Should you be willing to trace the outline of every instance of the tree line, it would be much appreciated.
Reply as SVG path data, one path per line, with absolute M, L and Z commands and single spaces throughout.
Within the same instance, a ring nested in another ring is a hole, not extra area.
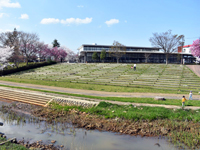
M 51 59 L 53 57 L 55 61 L 63 61 L 68 55 L 68 59 L 75 59 L 76 55 L 75 53 L 66 47 L 60 47 L 60 45 L 56 39 L 53 41 L 52 46 L 44 43 L 39 40 L 39 36 L 35 33 L 30 33 L 22 31 L 17 31 L 15 27 L 14 31 L 12 31 L 4 32 L 0 33 L 0 42 L 1 46 L 0 47 L 0 64 L 3 64 L 9 61 L 9 62 L 13 62 L 18 69 L 18 67 L 20 62 L 26 62 L 27 66 L 29 61 L 35 61 L 46 60 L 47 58 Z M 1 53 L 5 53 L 2 56 Z

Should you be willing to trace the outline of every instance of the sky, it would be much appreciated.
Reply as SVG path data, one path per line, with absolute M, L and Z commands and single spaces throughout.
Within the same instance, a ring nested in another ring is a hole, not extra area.
M 171 30 L 172 34 L 185 35 L 185 45 L 192 44 L 193 41 L 200 37 L 200 0 L 0 0 L 0 32 L 13 31 L 14 27 L 19 31 L 24 31 L 30 33 L 37 33 L 41 41 L 47 44 L 51 44 L 55 38 L 57 39 L 61 46 L 65 46 L 77 53 L 77 48 L 84 44 L 89 44 L 96 43 L 99 45 L 112 45 L 113 41 L 117 41 L 126 46 L 135 46 L 150 47 L 152 46 L 149 39 L 155 33 L 162 33 Z

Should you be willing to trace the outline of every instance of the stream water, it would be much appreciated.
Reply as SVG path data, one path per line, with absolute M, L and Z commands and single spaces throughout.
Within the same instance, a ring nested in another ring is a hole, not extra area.
M 11 138 L 16 137 L 18 141 L 23 139 L 30 142 L 30 143 L 35 142 L 41 140 L 46 144 L 51 144 L 52 139 L 57 141 L 54 145 L 62 145 L 65 147 L 61 150 L 170 150 L 175 150 L 177 149 L 173 144 L 169 143 L 167 139 L 160 139 L 153 137 L 145 137 L 125 135 L 121 135 L 116 133 L 110 132 L 101 132 L 97 130 L 87 130 L 79 128 L 75 128 L 70 124 L 62 124 L 56 123 L 52 124 L 48 124 L 44 121 L 38 122 L 28 115 L 23 115 L 19 114 L 16 119 L 12 119 L 11 115 L 0 112 L 0 122 L 4 122 L 4 126 L 0 126 L 0 132 L 4 132 L 7 138 Z M 0 101 L 0 107 L 3 105 L 10 105 L 1 101 Z M 21 119 L 18 119 L 20 115 Z M 159 143 L 159 147 L 157 144 L 155 143 Z
M 52 140 L 56 140 L 55 145 L 64 145 L 63 149 L 82 150 L 170 150 L 175 150 L 176 148 L 165 139 L 151 138 L 136 136 L 125 135 L 121 135 L 111 132 L 101 132 L 96 130 L 92 130 L 88 131 L 89 130 L 75 128 L 68 124 L 64 126 L 60 124 L 53 125 L 47 124 L 43 121 L 39 123 L 30 123 L 30 119 L 26 118 L 20 121 L 12 120 L 5 119 L 6 115 L 1 113 L 0 118 L 0 122 L 4 122 L 4 125 L 0 127 L 0 132 L 4 132 L 7 138 L 11 138 L 15 137 L 19 140 L 23 140 L 22 139 L 30 141 L 30 143 L 41 140 L 44 142 L 42 143 L 50 144 Z M 160 143 L 160 147 L 154 144 Z M 26 119 L 26 123 L 22 123 L 25 121 Z M 65 126 L 65 129 L 62 128 Z

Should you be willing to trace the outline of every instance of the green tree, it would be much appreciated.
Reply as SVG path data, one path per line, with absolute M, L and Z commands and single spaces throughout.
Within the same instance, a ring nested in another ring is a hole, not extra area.
M 125 54 L 126 54 L 126 47 L 122 44 L 117 41 L 114 41 L 112 46 L 111 47 L 109 51 L 109 54 L 114 57 L 116 57 L 117 61 L 117 63 L 119 63 L 119 59 Z
M 60 44 L 57 40 L 56 38 L 52 43 L 53 45 L 53 47 L 60 47 Z
M 104 60 L 106 56 L 106 50 L 102 49 L 100 56 L 100 58 L 103 62 L 104 64 Z
M 95 62 L 98 58 L 98 56 L 97 52 L 95 52 L 92 54 L 92 58 Z

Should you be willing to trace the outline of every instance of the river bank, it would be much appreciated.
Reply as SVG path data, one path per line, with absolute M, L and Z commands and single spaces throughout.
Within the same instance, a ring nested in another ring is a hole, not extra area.
M 31 119 L 28 121 L 38 123 L 44 121 L 48 123 L 56 126 L 51 126 L 51 128 L 55 128 L 54 130 L 59 130 L 60 134 L 64 134 L 64 128 L 69 128 L 69 124 L 73 124 L 73 128 L 70 128 L 72 135 L 76 133 L 74 128 L 83 128 L 88 130 L 111 131 L 123 135 L 130 135 L 146 137 L 160 137 L 158 138 L 165 137 L 170 138 L 170 141 L 180 148 L 183 146 L 183 142 L 187 146 L 191 148 L 198 148 L 199 144 L 198 133 L 199 127 L 199 123 L 192 120 L 188 118 L 183 120 L 163 119 L 160 118 L 148 120 L 148 119 L 126 119 L 122 116 L 123 117 L 111 117 L 104 115 L 99 115 L 100 110 L 98 107 L 94 108 L 97 113 L 92 112 L 91 109 L 85 109 L 80 107 L 63 107 L 56 105 L 58 104 L 53 104 L 47 108 L 21 103 L 13 102 L 8 105 L 2 107 L 2 111 L 6 112 L 6 113 L 10 112 L 14 114 L 21 113 L 32 116 L 38 119 Z M 108 106 L 104 105 L 102 109 L 106 112 L 106 109 L 110 109 L 110 113 L 114 114 L 116 110 L 112 104 Z M 142 111 L 146 109 L 145 107 L 137 107 L 129 109 L 136 109 Z M 124 109 L 120 111 L 126 114 L 130 112 Z M 144 117 L 135 112 L 138 117 L 140 118 Z M 173 110 L 175 113 L 181 110 Z M 186 109 L 184 113 L 189 113 Z M 56 128 L 57 124 L 59 129 Z M 126 106 L 129 107 L 134 107 L 132 106 Z M 86 110 L 91 110 L 87 112 Z M 45 130 L 42 131 L 45 132 Z

